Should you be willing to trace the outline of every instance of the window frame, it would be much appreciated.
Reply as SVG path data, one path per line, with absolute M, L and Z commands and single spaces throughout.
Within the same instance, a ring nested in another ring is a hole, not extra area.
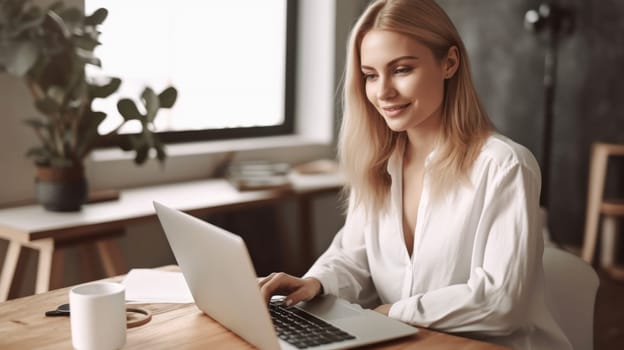
M 243 127 L 232 128 L 173 131 L 165 131 L 156 133 L 163 143 L 170 144 L 247 138 L 291 135 L 295 133 L 296 66 L 297 57 L 298 13 L 298 0 L 286 0 L 286 39 L 285 62 L 284 109 L 284 120 L 282 124 L 271 126 Z M 96 149 L 118 147 L 123 144 L 129 142 L 129 137 L 137 134 L 131 133 L 112 135 L 112 137 L 103 139 L 96 145 Z

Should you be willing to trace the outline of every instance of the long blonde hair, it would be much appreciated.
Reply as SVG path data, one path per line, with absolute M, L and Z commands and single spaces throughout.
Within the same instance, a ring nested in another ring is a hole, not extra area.
M 354 191 L 355 206 L 363 203 L 368 210 L 378 211 L 386 208 L 391 181 L 387 168 L 389 159 L 398 143 L 406 139 L 405 132 L 398 133 L 389 129 L 384 120 L 366 97 L 364 82 L 360 68 L 360 48 L 364 35 L 373 29 L 397 32 L 413 38 L 429 48 L 439 61 L 443 60 L 452 46 L 457 46 L 459 53 L 459 66 L 455 74 L 445 82 L 445 92 L 442 104 L 442 127 L 438 149 L 430 168 L 432 192 L 437 197 L 466 177 L 468 172 L 493 127 L 477 95 L 472 82 L 467 53 L 458 32 L 445 12 L 432 0 L 378 0 L 371 3 L 352 29 L 348 45 L 343 98 L 343 115 L 338 147 L 340 161 L 347 178 L 346 193 Z

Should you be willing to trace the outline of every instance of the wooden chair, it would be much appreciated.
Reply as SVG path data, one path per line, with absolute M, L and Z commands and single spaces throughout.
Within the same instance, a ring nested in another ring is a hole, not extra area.
M 597 241 L 601 215 L 602 215 L 601 250 L 600 265 L 609 271 L 613 277 L 624 280 L 624 268 L 615 267 L 615 250 L 617 245 L 618 217 L 624 216 L 624 200 L 604 199 L 604 188 L 607 172 L 609 158 L 613 156 L 624 156 L 624 144 L 593 143 L 592 147 L 589 177 L 584 238 L 582 253 L 582 259 L 591 264 L 593 260 Z

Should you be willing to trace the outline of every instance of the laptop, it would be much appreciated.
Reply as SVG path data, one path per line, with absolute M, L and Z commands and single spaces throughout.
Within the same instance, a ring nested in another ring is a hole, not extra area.
M 203 312 L 250 343 L 261 349 L 344 349 L 378 342 L 415 334 L 417 329 L 401 322 L 333 296 L 320 296 L 310 301 L 288 308 L 273 299 L 268 306 L 263 299 L 259 290 L 257 277 L 245 244 L 241 237 L 190 215 L 154 202 L 154 206 L 171 248 L 187 283 L 197 307 Z M 304 333 L 297 329 L 300 325 L 306 329 Z

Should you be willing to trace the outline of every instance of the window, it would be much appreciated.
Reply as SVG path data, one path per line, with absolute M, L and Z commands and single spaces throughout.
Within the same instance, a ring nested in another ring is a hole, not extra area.
M 100 75 L 120 77 L 123 82 L 118 92 L 109 98 L 94 101 L 94 109 L 106 112 L 108 117 L 100 128 L 100 133 L 115 128 L 122 120 L 116 109 L 116 101 L 122 97 L 137 98 L 147 84 L 158 92 L 168 85 L 176 86 L 179 93 L 174 109 L 161 111 L 154 124 L 164 142 L 178 142 L 286 134 L 293 132 L 295 25 L 296 8 L 294 0 L 237 0 L 227 1 L 165 0 L 139 0 L 127 1 L 85 0 L 85 12 L 89 14 L 103 6 L 109 11 L 108 18 L 100 27 L 102 44 L 94 53 L 102 60 L 102 68 L 90 67 L 86 73 L 95 78 Z M 138 131 L 131 124 L 121 132 L 130 133 Z

